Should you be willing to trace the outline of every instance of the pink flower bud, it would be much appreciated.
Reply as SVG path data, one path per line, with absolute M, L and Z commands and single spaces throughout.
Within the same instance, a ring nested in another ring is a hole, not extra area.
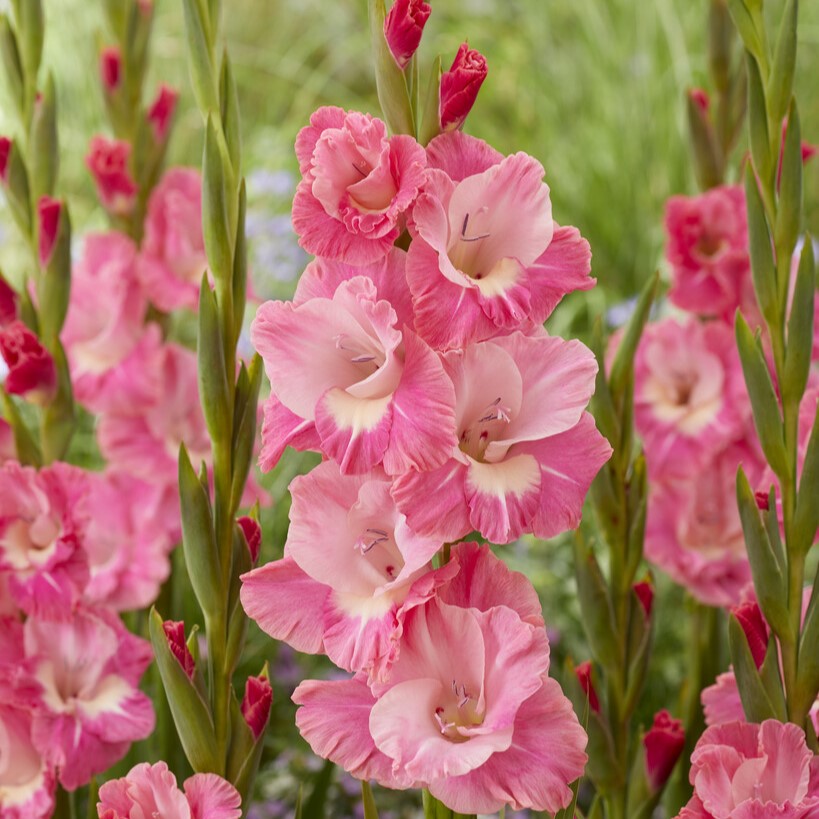
M 46 268 L 50 262 L 56 245 L 63 205 L 61 201 L 47 196 L 42 196 L 38 204 L 39 228 L 39 256 L 41 267 Z
M 147 115 L 150 126 L 151 125 L 156 142 L 161 144 L 166 140 L 175 109 L 178 101 L 179 95 L 176 90 L 162 83 L 156 97 L 149 109 Z
M 646 618 L 650 618 L 653 604 L 654 594 L 654 585 L 649 575 L 645 579 L 633 585 L 633 589 L 644 610 Z
M 268 679 L 263 676 L 255 677 L 251 676 L 247 678 L 245 694 L 241 706 L 241 712 L 255 739 L 258 739 L 264 730 L 267 723 L 272 702 L 272 689 Z
M 168 620 L 163 622 L 163 629 L 168 640 L 169 648 L 176 658 L 189 678 L 192 680 L 195 668 L 195 661 L 188 647 L 185 639 L 184 622 L 180 621 L 172 621 Z
M 591 710 L 596 713 L 600 713 L 600 703 L 592 682 L 592 667 L 590 661 L 586 661 L 576 666 L 575 673 L 582 689 L 587 696 Z
M 667 782 L 684 747 L 685 741 L 685 735 L 681 721 L 672 718 L 668 711 L 662 710 L 655 715 L 652 727 L 644 736 L 643 741 L 645 751 L 646 769 L 647 777 L 652 790 L 656 792 Z
M 0 182 L 5 184 L 8 179 L 8 172 L 9 160 L 12 144 L 11 140 L 4 136 L 0 136 Z
M 754 661 L 758 670 L 762 666 L 767 650 L 768 644 L 768 629 L 758 603 L 754 601 L 749 601 L 732 609 L 732 613 L 736 618 L 744 632 Z
M 754 493 L 757 506 L 760 511 L 769 511 L 770 506 L 769 503 L 769 493 L 762 491 L 758 491 Z
M 115 46 L 110 46 L 103 49 L 101 53 L 99 67 L 101 79 L 104 90 L 108 93 L 112 93 L 116 91 L 120 84 L 122 76 L 122 57 L 120 49 Z
M 150 15 L 153 11 L 153 7 L 154 5 L 153 0 L 137 0 L 137 5 L 141 13 L 145 16 Z
M 391 52 L 398 66 L 403 71 L 419 46 L 425 24 L 431 13 L 431 6 L 424 0 L 396 0 L 386 17 L 384 27 L 384 34 Z
M 98 135 L 91 140 L 90 150 L 85 163 L 93 175 L 99 197 L 106 210 L 117 215 L 126 215 L 133 209 L 138 188 L 128 168 L 128 162 L 131 152 L 131 144 L 120 140 L 110 140 Z
M 47 403 L 56 391 L 56 369 L 52 357 L 42 345 L 36 335 L 21 321 L 14 321 L 0 332 L 0 352 L 9 370 L 4 385 L 5 390 L 10 394 L 20 395 L 38 403 Z
M 463 43 L 460 47 L 450 70 L 442 75 L 440 87 L 439 110 L 440 125 L 443 131 L 455 130 L 462 127 L 466 118 L 473 106 L 481 86 L 487 75 L 487 66 L 485 58 L 477 51 L 469 48 L 467 43 Z
M 261 529 L 259 523 L 249 516 L 244 516 L 237 519 L 238 524 L 242 530 L 251 556 L 251 560 L 254 566 L 258 558 L 261 544 Z
M 710 105 L 710 98 L 706 91 L 700 88 L 691 88 L 689 92 L 690 99 L 694 102 L 703 114 L 706 115 L 709 113 Z
M 16 292 L 11 288 L 4 278 L 0 274 L 0 328 L 4 327 L 16 320 L 18 316 L 18 300 Z

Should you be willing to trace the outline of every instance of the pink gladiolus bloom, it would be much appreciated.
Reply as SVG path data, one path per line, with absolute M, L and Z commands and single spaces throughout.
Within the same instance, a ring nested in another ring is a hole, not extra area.
M 115 615 L 104 609 L 96 610 L 81 608 L 67 622 L 49 623 L 30 617 L 24 625 L 26 655 L 34 664 L 33 676 L 41 684 L 42 692 L 34 708 L 33 743 L 49 763 L 57 768 L 61 784 L 70 791 L 88 782 L 91 777 L 106 770 L 125 755 L 130 744 L 149 735 L 154 728 L 154 713 L 150 699 L 138 689 L 139 680 L 154 656 L 147 642 L 129 633 Z
M 649 471 L 654 479 L 696 474 L 713 453 L 731 441 L 744 437 L 752 414 L 732 329 L 718 321 L 704 324 L 693 318 L 683 322 L 671 318 L 646 326 L 635 359 L 635 427 L 643 439 Z
M 415 531 L 452 542 L 476 529 L 492 543 L 507 543 L 528 532 L 547 539 L 578 525 L 584 497 L 595 474 L 610 456 L 611 448 L 597 430 L 591 416 L 584 411 L 594 389 L 597 366 L 592 353 L 580 343 L 541 334 L 530 336 L 518 332 L 445 354 L 444 365 L 455 386 L 458 442 L 448 453 L 449 458 L 442 466 L 428 471 L 412 471 L 397 477 L 392 491 L 399 507 Z
M 419 46 L 425 25 L 431 13 L 431 6 L 424 0 L 396 0 L 386 17 L 384 27 L 384 33 L 391 52 L 400 69 L 404 70 Z
M 476 50 L 469 48 L 465 41 L 460 47 L 449 71 L 443 73 L 441 78 L 439 102 L 439 120 L 442 131 L 461 129 L 476 100 L 480 89 L 488 73 L 486 61 L 483 55 Z
M 267 724 L 272 702 L 272 689 L 269 681 L 265 676 L 252 677 L 247 678 L 245 694 L 241 704 L 241 712 L 255 739 L 258 740 Z
M 127 215 L 133 210 L 138 189 L 137 185 L 128 166 L 132 148 L 130 144 L 121 140 L 111 140 L 96 135 L 91 141 L 89 152 L 86 158 L 86 164 L 94 179 L 99 199 L 107 211 L 120 216 Z
M 677 819 L 809 819 L 819 813 L 819 757 L 815 757 L 806 744 L 804 732 L 795 725 L 766 720 L 762 724 L 732 723 L 708 728 L 699 740 L 691 758 L 690 780 L 695 793 Z
M 423 784 L 448 807 L 460 813 L 494 813 L 504 805 L 555 812 L 571 801 L 570 783 L 584 770 L 586 737 L 558 684 L 547 677 L 550 653 L 544 627 L 521 619 L 519 612 L 499 599 L 513 596 L 518 580 L 507 581 L 508 570 L 487 549 L 460 543 L 452 552 L 457 562 L 459 550 L 480 551 L 479 560 L 489 561 L 491 568 L 475 573 L 482 578 L 492 571 L 505 583 L 500 592 L 488 581 L 458 587 L 469 592 L 469 599 L 455 606 L 456 592 L 444 600 L 436 598 L 413 610 L 406 618 L 400 653 L 388 680 L 369 689 L 361 678 L 335 682 L 306 681 L 297 688 L 292 699 L 301 706 L 296 723 L 316 753 L 333 760 L 359 778 L 374 778 L 392 788 Z
M 4 185 L 8 180 L 8 168 L 9 158 L 12 147 L 12 142 L 8 137 L 0 136 L 0 180 Z
M 761 471 L 761 455 L 748 443 L 738 443 L 721 450 L 696 473 L 687 478 L 652 484 L 649 499 L 645 551 L 646 558 L 690 591 L 693 596 L 707 605 L 720 606 L 736 605 L 740 599 L 740 592 L 752 580 L 736 500 L 736 473 L 740 463 L 753 483 Z
M 748 250 L 747 221 L 744 191 L 741 186 L 722 186 L 694 197 L 676 196 L 670 198 L 666 207 L 667 258 L 672 270 L 672 287 L 668 296 L 677 307 L 700 315 L 723 317 L 732 324 L 735 310 L 753 301 Z
M 163 630 L 168 641 L 169 648 L 182 667 L 188 677 L 192 679 L 195 671 L 195 662 L 186 642 L 184 622 L 167 620 L 163 622 Z
M 4 278 L 0 274 L 0 329 L 15 321 L 18 316 L 18 298 L 16 292 L 12 289 Z
M 85 472 L 59 462 L 38 471 L 10 460 L 0 468 L 0 575 L 7 576 L 9 591 L 16 604 L 27 614 L 52 619 L 67 617 L 78 600 L 88 580 L 88 559 L 81 545 L 87 523 L 79 506 L 86 491 Z
M 150 300 L 158 309 L 167 312 L 183 307 L 194 310 L 198 308 L 199 293 L 202 276 L 208 266 L 202 230 L 202 201 L 201 176 L 197 170 L 185 168 L 172 168 L 166 172 L 161 181 L 152 193 L 149 202 L 142 248 L 140 275 L 146 292 Z
M 60 227 L 63 203 L 59 200 L 44 195 L 38 202 L 38 219 L 39 223 L 38 244 L 38 251 L 41 267 L 46 268 L 49 264 L 55 249 Z
M 397 309 L 382 296 L 373 280 L 362 275 L 341 282 L 330 296 L 310 298 L 302 303 L 268 302 L 260 307 L 251 328 L 252 343 L 261 355 L 271 384 L 274 407 L 269 411 L 274 418 L 279 404 L 288 414 L 280 426 L 265 421 L 262 457 L 263 468 L 271 467 L 287 443 L 299 445 L 298 435 L 307 436 L 303 444 L 320 447 L 325 454 L 337 460 L 343 473 L 364 473 L 381 463 L 388 474 L 399 474 L 412 467 L 427 469 L 441 465 L 455 441 L 452 386 L 437 355 L 406 326 L 402 328 Z M 388 265 L 396 257 L 391 253 L 383 263 Z
M 195 774 L 184 782 L 184 793 L 178 789 L 176 779 L 164 761 L 153 765 L 142 763 L 135 766 L 125 777 L 104 783 L 99 790 L 98 815 L 101 819 L 146 819 L 151 816 L 163 819 L 238 819 L 241 815 L 241 796 L 229 782 L 214 774 Z
M 663 787 L 668 780 L 685 745 L 685 735 L 681 721 L 672 718 L 668 711 L 662 710 L 655 715 L 653 724 L 643 737 L 647 777 L 651 788 L 656 791 Z
M 155 141 L 159 144 L 164 143 L 167 139 L 179 96 L 178 92 L 165 84 L 161 84 L 156 96 L 147 113 L 148 120 L 152 128 Z
M 325 652 L 339 667 L 383 676 L 394 657 L 406 612 L 425 601 L 452 572 L 452 566 L 431 574 L 431 560 L 442 544 L 440 540 L 421 537 L 410 529 L 391 497 L 389 480 L 380 472 L 357 476 L 342 476 L 336 463 L 327 460 L 308 474 L 296 478 L 291 485 L 290 527 L 283 558 L 242 575 L 241 601 L 247 613 L 272 637 L 285 641 L 298 650 L 307 653 Z
M 590 247 L 575 228 L 557 226 L 553 219 L 548 187 L 543 181 L 544 169 L 533 157 L 520 153 L 505 158 L 479 139 L 454 132 L 434 138 L 428 149 L 429 179 L 413 208 L 411 228 L 414 237 L 407 259 L 407 278 L 413 297 L 418 333 L 437 350 L 464 346 L 469 342 L 541 325 L 566 293 L 593 287 L 596 281 L 590 277 Z
M 134 367 L 122 366 L 140 343 L 149 344 L 144 323 L 148 305 L 138 280 L 137 248 L 127 236 L 116 232 L 90 235 L 85 239 L 82 256 L 72 271 L 71 299 L 62 338 L 70 361 L 73 386 L 77 399 L 92 411 L 101 411 L 118 399 L 123 390 L 123 378 L 153 379 L 153 374 L 134 372 Z
M 91 576 L 85 595 L 86 600 L 121 611 L 141 609 L 153 604 L 170 571 L 169 554 L 177 539 L 174 532 L 167 527 L 163 518 L 165 498 L 161 489 L 124 473 L 87 474 L 89 490 L 85 501 L 88 511 L 88 524 L 83 543 L 89 561 Z
M 57 379 L 54 361 L 50 354 L 42 345 L 37 337 L 22 321 L 17 320 L 0 330 L 0 354 L 9 369 L 3 386 L 7 393 L 22 396 L 35 403 L 46 404 L 53 398 L 57 385 Z
M 104 90 L 108 93 L 112 93 L 116 91 L 120 84 L 122 76 L 122 55 L 118 46 L 111 46 L 103 49 L 100 56 L 100 74 Z
M 403 217 L 414 201 L 423 182 L 426 159 L 423 148 L 407 135 L 388 137 L 385 123 L 366 114 L 345 111 L 336 107 L 322 107 L 313 114 L 309 125 L 299 132 L 295 148 L 303 178 L 297 189 L 292 211 L 292 221 L 301 245 L 308 253 L 357 265 L 375 262 L 387 254 L 403 228 Z

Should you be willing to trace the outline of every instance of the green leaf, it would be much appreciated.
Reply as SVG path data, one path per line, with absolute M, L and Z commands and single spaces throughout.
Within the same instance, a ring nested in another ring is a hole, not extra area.
M 186 26 L 191 78 L 195 97 L 200 111 L 205 115 L 216 114 L 220 111 L 213 45 L 207 11 L 201 0 L 183 0 L 184 13 Z
M 208 116 L 206 127 L 203 167 L 203 230 L 208 261 L 214 277 L 223 281 L 230 281 L 232 287 L 233 261 L 233 246 L 228 209 L 228 198 L 235 195 L 229 188 L 228 180 L 232 172 L 221 129 L 217 127 L 212 117 Z
M 640 452 L 634 462 L 628 489 L 629 515 L 630 525 L 628 537 L 626 556 L 626 567 L 627 577 L 633 578 L 636 573 L 643 555 L 647 514 L 648 490 L 646 464 L 644 454 Z
M 786 720 L 786 715 L 778 715 L 776 707 L 769 697 L 753 659 L 745 634 L 735 616 L 731 615 L 729 622 L 729 641 L 734 670 L 745 715 L 749 722 L 758 723 L 770 718 Z
M 441 133 L 440 126 L 440 84 L 442 73 L 442 64 L 440 54 L 434 61 L 431 67 L 429 79 L 422 109 L 419 113 L 419 126 L 418 141 L 425 146 L 435 137 Z
M 361 785 L 362 789 L 362 800 L 364 816 L 364 819 L 379 819 L 377 808 L 371 787 L 367 781 L 362 781 Z
M 231 687 L 231 737 L 227 760 L 227 780 L 233 783 L 242 796 L 243 805 L 252 791 L 252 787 L 258 768 L 264 744 L 264 739 L 267 722 L 256 740 L 241 711 L 241 707 L 234 690 Z M 264 677 L 269 677 L 267 663 L 261 672 Z
M 236 389 L 233 437 L 233 469 L 231 489 L 231 510 L 238 509 L 252 461 L 256 437 L 258 396 L 260 391 L 263 368 L 261 358 L 255 353 L 248 370 L 242 363 Z
M 43 52 L 44 28 L 42 0 L 15 0 L 14 5 L 18 36 L 24 70 L 27 81 L 31 87 L 35 86 Z
M 2 14 L 0 18 L 0 55 L 3 65 L 8 89 L 11 97 L 17 108 L 18 115 L 22 116 L 25 109 L 25 84 L 22 64 L 16 36 L 6 15 Z
M 34 110 L 31 126 L 30 156 L 37 158 L 31 169 L 30 185 L 35 203 L 43 196 L 53 196 L 55 189 L 59 168 L 59 149 L 57 131 L 57 102 L 53 74 L 49 72 L 40 98 Z
M 240 181 L 238 201 L 236 237 L 234 248 L 233 271 L 233 302 L 234 314 L 233 318 L 234 336 L 238 336 L 243 324 L 246 305 L 247 277 L 248 266 L 246 232 L 246 215 L 247 201 L 246 184 L 244 178 Z
M 378 98 L 387 124 L 393 134 L 406 134 L 414 136 L 416 132 L 411 102 L 405 74 L 399 67 L 391 53 L 384 32 L 384 24 L 386 13 L 384 0 L 368 0 L 372 52 L 374 58 L 376 83 Z
M 787 598 L 787 586 L 759 513 L 754 494 L 741 465 L 737 473 L 737 502 L 755 589 L 761 610 L 770 626 L 781 636 L 789 634 L 790 624 L 787 608 L 784 602 Z
M 327 800 L 329 789 L 334 777 L 335 770 L 335 766 L 331 761 L 327 760 L 315 778 L 312 790 L 309 797 L 304 804 L 303 811 L 306 819 L 322 819 L 326 816 Z
M 700 187 L 705 190 L 709 189 L 718 185 L 722 182 L 724 161 L 721 148 L 718 141 L 710 118 L 691 97 L 687 94 L 687 112 L 695 169 Z
M 790 262 L 801 227 L 803 166 L 801 148 L 801 128 L 798 110 L 794 99 L 790 109 L 781 162 L 781 175 L 778 206 L 776 218 L 775 235 L 777 255 L 780 260 L 780 276 L 785 280 L 780 282 L 780 291 L 786 294 L 790 276 Z
M 796 61 L 798 9 L 798 0 L 787 0 L 780 25 L 771 71 L 768 81 L 767 96 L 772 121 L 781 122 L 787 111 L 791 100 L 791 92 Z
M 224 134 L 228 154 L 235 174 L 240 173 L 242 148 L 241 139 L 241 123 L 237 90 L 227 50 L 225 50 L 222 59 L 220 75 L 220 94 L 222 130 Z
M 813 348 L 815 300 L 815 269 L 811 236 L 806 235 L 797 273 L 788 325 L 787 342 L 784 371 L 782 379 L 782 393 L 786 399 L 798 403 L 803 397 L 809 377 Z
M 620 422 L 606 375 L 602 323 L 599 317 L 593 326 L 590 346 L 596 358 L 598 369 L 595 381 L 595 390 L 592 399 L 592 411 L 599 430 L 609 442 L 614 450 L 619 446 L 621 435 Z
M 32 234 L 32 210 L 28 174 L 16 139 L 12 141 L 7 160 L 7 164 L 5 188 L 6 199 L 8 203 L 13 217 L 23 235 L 28 236 Z
M 34 466 L 39 468 L 42 464 L 42 456 L 38 444 L 26 425 L 14 401 L 5 391 L 0 388 L 0 396 L 3 406 L 3 414 L 7 423 L 11 425 L 17 459 L 21 464 Z
M 220 768 L 216 753 L 217 745 L 210 711 L 181 665 L 171 651 L 163 627 L 162 619 L 153 607 L 149 617 L 149 630 L 156 660 L 179 738 L 189 762 L 197 773 L 209 772 L 220 773 Z
M 764 185 L 768 186 L 772 183 L 774 170 L 774 159 L 771 154 L 771 145 L 768 127 L 768 116 L 762 80 L 760 74 L 759 64 L 752 54 L 747 54 L 748 90 L 748 110 L 750 134 L 751 153 L 755 167 Z
M 723 94 L 728 91 L 731 80 L 731 69 L 735 32 L 727 6 L 724 2 L 709 2 L 708 34 L 708 53 L 710 74 L 718 91 Z
M 42 273 L 37 284 L 41 336 L 47 348 L 54 354 L 67 312 L 70 294 L 72 261 L 71 254 L 72 227 L 68 205 L 63 201 L 60 214 L 57 234 L 53 250 L 46 269 Z
M 747 323 L 741 313 L 737 312 L 735 326 L 737 343 L 745 380 L 751 403 L 756 427 L 765 456 L 775 473 L 781 477 L 787 474 L 788 465 L 784 442 L 781 414 L 768 367 L 760 344 L 755 340 Z
M 813 586 L 810 600 L 804 621 L 799 647 L 799 658 L 797 674 L 796 689 L 794 693 L 795 705 L 799 713 L 807 713 L 815 701 L 819 692 L 819 571 L 817 571 Z
M 773 246 L 757 181 L 753 168 L 748 163 L 745 170 L 745 189 L 747 208 L 749 247 L 754 288 L 760 308 L 770 326 L 775 326 L 778 319 L 779 309 L 777 297 L 777 286 L 776 271 L 773 253 Z
M 733 20 L 747 50 L 758 59 L 763 59 L 764 52 L 763 45 L 754 17 L 743 0 L 728 0 L 728 6 Z
M 800 553 L 805 554 L 809 551 L 816 538 L 819 527 L 819 413 L 814 405 L 809 408 L 816 413 L 803 464 L 797 495 L 792 534 L 793 541 L 792 548 Z
M 225 362 L 222 329 L 220 325 L 215 295 L 211 290 L 206 273 L 201 280 L 199 307 L 199 327 L 197 344 L 198 380 L 202 406 L 209 434 L 213 441 L 227 441 L 231 433 L 229 387 Z

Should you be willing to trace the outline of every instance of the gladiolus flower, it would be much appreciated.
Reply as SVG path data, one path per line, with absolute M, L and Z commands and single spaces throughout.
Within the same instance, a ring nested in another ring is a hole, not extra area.
M 250 553 L 252 565 L 255 564 L 258 558 L 261 545 L 262 537 L 261 528 L 259 522 L 248 516 L 243 516 L 236 520 L 242 531 Z
M 449 71 L 443 73 L 440 86 L 439 118 L 442 131 L 456 130 L 462 127 L 477 98 L 479 90 L 487 75 L 487 66 L 485 58 L 480 52 L 469 48 L 465 41 L 460 47 Z
M 247 678 L 245 693 L 241 705 L 241 712 L 255 739 L 258 740 L 267 724 L 272 702 L 272 690 L 269 680 L 263 676 L 252 676 Z
M 195 661 L 186 643 L 184 622 L 180 621 L 172 621 L 168 620 L 163 622 L 163 629 L 168 641 L 169 648 L 189 678 L 192 679 L 195 669 Z
M 381 259 L 389 252 L 403 227 L 403 219 L 425 181 L 426 156 L 423 149 L 412 137 L 405 135 L 388 136 L 385 123 L 368 115 L 332 107 L 322 107 L 312 115 L 309 126 L 301 130 L 296 141 L 296 150 L 303 179 L 297 189 L 292 211 L 292 221 L 302 247 L 309 253 L 355 265 L 367 264 Z
M 396 0 L 386 17 L 384 27 L 384 33 L 391 52 L 400 69 L 404 70 L 419 46 L 425 25 L 431 13 L 431 6 L 424 0 Z
M 8 180 L 8 173 L 9 157 L 12 147 L 12 142 L 8 137 L 0 136 L 0 180 L 4 185 Z
M 756 601 L 749 601 L 732 609 L 732 613 L 737 620 L 745 635 L 755 664 L 758 669 L 761 667 L 766 655 L 768 644 L 768 630 L 760 608 Z
M 122 75 L 122 55 L 120 49 L 115 46 L 110 46 L 103 49 L 100 56 L 100 74 L 103 86 L 107 93 L 112 93 L 116 91 L 120 84 Z
M 39 234 L 38 244 L 40 265 L 44 269 L 48 267 L 55 249 L 60 226 L 63 205 L 61 201 L 44 195 L 38 202 Z
M 18 298 L 16 292 L 12 289 L 4 278 L 0 274 L 0 330 L 16 320 L 18 316 Z
M 138 819 L 155 816 L 164 819 L 238 819 L 241 815 L 241 796 L 229 782 L 215 774 L 195 774 L 184 782 L 184 793 L 178 789 L 176 779 L 164 761 L 153 765 L 142 763 L 134 767 L 125 777 L 107 782 L 100 787 L 97 809 L 100 819 Z
M 167 138 L 179 96 L 178 92 L 169 86 L 161 84 L 154 101 L 148 109 L 147 117 L 153 131 L 155 141 L 159 144 L 163 144 Z
M 643 737 L 647 777 L 651 788 L 655 792 L 664 786 L 670 777 L 674 767 L 685 745 L 685 735 L 681 721 L 672 718 L 668 711 L 662 710 L 655 714 L 653 725 Z
M 42 345 L 36 335 L 21 321 L 15 320 L 0 331 L 0 352 L 8 368 L 4 387 L 7 393 L 23 396 L 36 403 L 45 404 L 49 402 L 55 393 L 57 384 L 56 368 L 52 356 Z
M 600 713 L 600 702 L 592 681 L 592 666 L 590 661 L 584 661 L 575 667 L 575 674 L 579 683 L 589 702 L 589 707 L 596 713 Z
M 95 136 L 91 141 L 90 150 L 86 158 L 86 164 L 94 179 L 98 196 L 105 209 L 116 215 L 122 216 L 131 213 L 135 203 L 138 187 L 129 169 L 128 164 L 132 149 L 130 144 L 121 140 L 109 140 L 101 136 Z

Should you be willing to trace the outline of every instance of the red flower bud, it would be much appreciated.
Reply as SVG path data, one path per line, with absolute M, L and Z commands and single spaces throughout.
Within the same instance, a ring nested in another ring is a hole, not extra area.
M 431 13 L 431 6 L 424 0 L 396 0 L 386 17 L 384 27 L 384 34 L 391 52 L 398 66 L 403 71 L 419 46 L 425 24 Z
M 0 136 L 0 182 L 5 184 L 8 180 L 8 172 L 9 160 L 12 144 L 11 140 L 4 136 Z
M 0 332 L 0 352 L 9 370 L 4 385 L 6 393 L 25 396 L 30 400 L 40 403 L 47 403 L 56 391 L 56 369 L 52 357 L 42 345 L 36 335 L 21 321 L 14 321 Z
M 685 745 L 685 735 L 681 721 L 672 718 L 668 711 L 662 710 L 655 715 L 653 726 L 643 737 L 647 777 L 652 790 L 656 792 L 667 782 L 680 755 Z
M 442 75 L 440 87 L 439 110 L 439 118 L 442 131 L 455 130 L 462 127 L 466 118 L 473 106 L 481 86 L 487 75 L 487 66 L 485 58 L 478 51 L 469 49 L 468 44 L 464 42 L 460 47 L 450 70 Z
M 101 79 L 104 90 L 108 93 L 112 93 L 116 91 L 120 84 L 122 76 L 122 57 L 120 49 L 114 45 L 103 49 L 100 56 L 100 62 L 99 67 Z
M 600 713 L 600 703 L 592 682 L 592 667 L 590 661 L 586 661 L 575 667 L 575 673 L 583 691 L 588 696 L 590 709 L 596 713 Z
M 654 593 L 654 585 L 649 575 L 645 579 L 633 585 L 633 589 L 644 610 L 646 618 L 650 618 L 653 605 Z
M 163 628 L 171 651 L 178 661 L 189 678 L 192 680 L 195 668 L 195 661 L 188 647 L 185 639 L 184 622 L 167 620 L 163 622 Z
M 251 676 L 247 678 L 245 694 L 241 706 L 241 712 L 246 722 L 253 733 L 254 739 L 258 739 L 266 727 L 272 702 L 272 689 L 268 679 L 263 676 L 255 677 Z
M 249 516 L 244 516 L 237 519 L 237 522 L 243 533 L 251 556 L 251 560 L 254 566 L 258 558 L 261 544 L 261 529 L 259 523 Z
M 757 491 L 755 494 L 755 498 L 757 506 L 760 511 L 769 511 L 769 493 L 761 491 Z
M 17 296 L 16 292 L 10 287 L 4 278 L 0 274 L 0 328 L 4 327 L 17 319 L 18 315 Z
M 39 228 L 39 252 L 40 264 L 44 269 L 48 266 L 54 251 L 59 230 L 62 211 L 62 202 L 47 196 L 42 196 L 38 204 Z
M 128 168 L 128 162 L 131 152 L 131 146 L 127 142 L 119 140 L 109 140 L 99 135 L 92 139 L 89 153 L 86 158 L 86 164 L 93 175 L 99 197 L 106 210 L 117 215 L 126 215 L 131 211 L 134 205 L 138 188 Z
M 147 117 L 157 143 L 165 143 L 179 96 L 178 92 L 169 86 L 161 84 L 156 97 L 148 110 Z
M 703 114 L 707 115 L 709 113 L 710 103 L 710 98 L 706 91 L 700 88 L 693 88 L 689 90 L 689 95 L 691 99 L 697 106 Z
M 762 666 L 767 650 L 769 637 L 767 626 L 758 603 L 754 601 L 749 601 L 732 609 L 732 613 L 736 618 L 744 632 L 754 661 L 758 670 Z

